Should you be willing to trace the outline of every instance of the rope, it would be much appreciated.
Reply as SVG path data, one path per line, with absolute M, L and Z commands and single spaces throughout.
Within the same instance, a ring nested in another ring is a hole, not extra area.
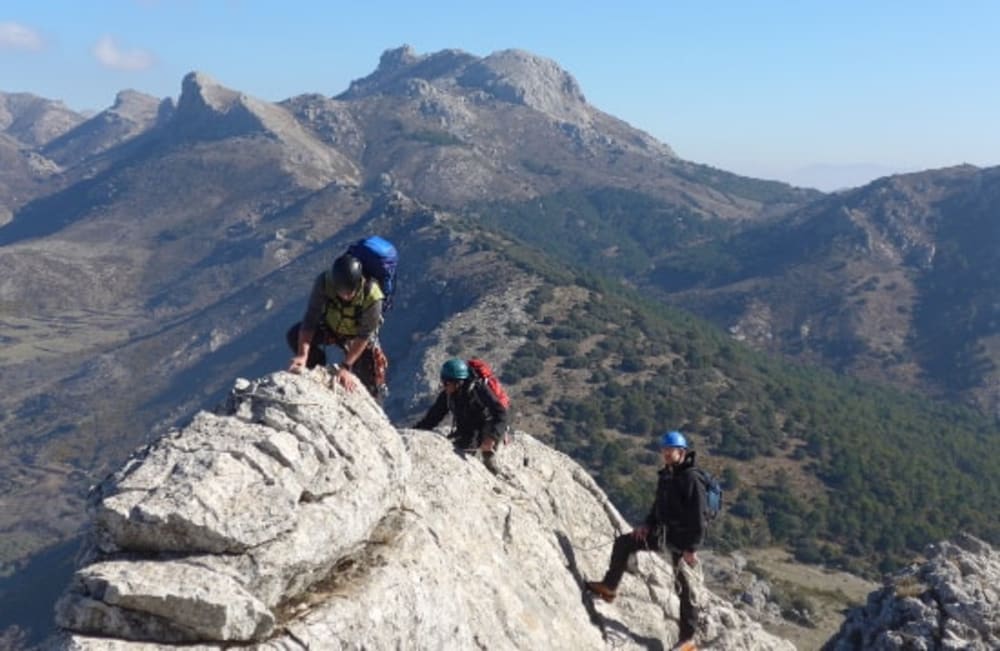
M 263 401 L 293 406 L 322 406 L 323 403 L 313 402 L 299 402 L 288 400 L 286 400 L 272 396 L 253 392 L 251 393 L 240 393 L 235 395 L 240 398 L 246 397 L 259 399 Z

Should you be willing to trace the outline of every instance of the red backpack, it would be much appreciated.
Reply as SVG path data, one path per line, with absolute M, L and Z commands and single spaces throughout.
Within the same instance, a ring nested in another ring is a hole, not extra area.
M 510 399 L 499 380 L 496 376 L 492 369 L 484 360 L 477 358 L 472 358 L 467 360 L 467 364 L 475 377 L 482 382 L 502 406 L 504 409 L 509 411 L 510 405 Z M 503 435 L 503 444 L 509 444 L 511 439 L 511 431 L 509 423 Z
M 484 360 L 477 358 L 472 358 L 467 360 L 467 364 L 472 372 L 477 378 L 482 380 L 485 385 L 505 409 L 509 409 L 510 405 L 510 400 L 499 380 L 494 373 L 492 369 Z

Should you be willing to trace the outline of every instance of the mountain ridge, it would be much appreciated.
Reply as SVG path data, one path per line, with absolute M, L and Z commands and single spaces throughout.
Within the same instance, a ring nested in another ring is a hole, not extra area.
M 116 465 L 127 450 L 178 425 L 225 390 L 224 378 L 262 375 L 288 363 L 283 331 L 301 316 L 310 282 L 353 239 L 377 232 L 402 245 L 401 292 L 383 332 L 393 387 L 387 407 L 395 417 L 410 416 L 436 384 L 434 369 L 446 355 L 493 354 L 534 432 L 568 446 L 622 503 L 634 507 L 654 424 L 688 427 L 733 468 L 733 540 L 769 545 L 773 531 L 829 531 L 822 515 L 826 490 L 866 487 L 855 466 L 861 457 L 824 439 L 852 410 L 873 415 L 860 432 L 899 427 L 910 437 L 950 428 L 935 409 L 923 425 L 902 413 L 918 400 L 908 396 L 899 407 L 852 402 L 877 391 L 820 374 L 831 390 L 747 355 L 734 337 L 773 353 L 782 337 L 801 332 L 806 308 L 829 316 L 828 324 L 808 322 L 806 362 L 827 362 L 862 340 L 854 322 L 871 325 L 890 355 L 906 337 L 887 308 L 865 321 L 874 265 L 911 264 L 888 268 L 872 287 L 912 301 L 928 243 L 920 211 L 936 211 L 912 178 L 895 177 L 848 199 L 744 177 L 676 158 L 670 148 L 589 105 L 569 87 L 569 109 L 586 112 L 587 123 L 570 122 L 528 105 L 562 97 L 558 71 L 544 78 L 556 87 L 517 98 L 516 79 L 501 66 L 532 63 L 507 50 L 476 83 L 491 84 L 503 99 L 447 76 L 487 61 L 455 51 L 425 56 L 389 49 L 383 73 L 394 94 L 367 92 L 354 98 L 301 95 L 273 105 L 225 87 L 201 72 L 185 76 L 185 110 L 162 103 L 147 128 L 117 143 L 111 130 L 63 167 L 6 133 L 0 133 L 0 155 L 14 162 L 0 171 L 0 427 L 9 456 L 0 462 L 1 497 L 18 507 L 3 514 L 1 561 L 15 564 L 47 541 L 71 535 L 79 525 L 80 490 Z M 957 256 L 935 245 L 934 259 L 951 261 L 929 290 L 946 294 L 951 277 L 963 277 L 970 289 L 955 309 L 988 316 L 989 285 L 977 279 L 969 260 L 989 260 L 989 184 L 963 181 L 992 171 L 927 172 L 926 184 L 952 207 L 971 206 L 980 246 L 959 229 L 946 233 Z M 962 512 L 929 517 L 923 530 L 905 521 L 885 541 L 886 559 L 870 558 L 880 541 L 858 534 L 855 547 L 838 540 L 797 546 L 795 553 L 832 562 L 892 563 Z M 990 422 L 961 414 L 957 466 L 940 469 L 941 485 L 964 485 L 973 469 L 990 462 L 988 448 L 966 447 L 966 430 L 995 431 Z M 656 304 L 677 303 L 714 320 L 720 331 L 695 318 L 663 326 Z M 939 347 L 945 371 L 951 358 L 968 359 L 968 379 L 983 371 L 977 349 Z M 840 259 L 805 259 L 792 249 L 804 242 L 823 255 L 832 250 L 856 255 L 838 275 Z M 907 499 L 910 478 L 890 473 L 890 493 Z M 901 375 L 918 372 L 908 357 L 886 367 Z M 921 487 L 930 504 L 942 498 L 926 479 Z M 788 246 L 767 249 L 768 227 Z M 737 245 L 776 252 L 765 256 L 742 255 Z M 658 374 L 670 380 L 670 400 L 661 400 L 665 383 L 652 384 Z M 534 231 L 555 235 L 540 243 L 527 237 Z M 770 293 L 738 293 L 757 284 Z M 769 273 L 739 276 L 748 267 Z M 986 527 L 971 514 L 963 523 Z M 966 459 L 973 448 L 986 458 Z
M 368 395 L 336 389 L 331 376 L 321 368 L 300 377 L 281 372 L 252 381 L 238 380 L 225 404 L 145 448 L 95 490 L 93 529 L 79 569 L 57 608 L 57 620 L 66 633 L 52 648 L 87 649 L 108 645 L 192 643 L 262 649 L 331 644 L 384 648 L 405 642 L 425 647 L 488 645 L 492 648 L 643 648 L 676 640 L 677 615 L 670 564 L 650 553 L 640 560 L 641 573 L 625 581 L 618 605 L 598 604 L 581 595 L 583 577 L 595 575 L 606 560 L 607 546 L 593 541 L 608 538 L 625 523 L 591 478 L 571 460 L 521 432 L 500 453 L 508 473 L 502 478 L 490 476 L 478 460 L 454 453 L 449 442 L 435 433 L 394 429 Z M 730 649 L 792 649 L 720 599 L 703 590 L 705 644 Z

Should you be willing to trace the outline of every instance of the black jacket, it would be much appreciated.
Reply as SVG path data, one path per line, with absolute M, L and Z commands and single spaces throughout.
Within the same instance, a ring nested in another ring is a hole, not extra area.
M 428 412 L 414 427 L 429 430 L 435 428 L 449 412 L 453 415 L 453 428 L 449 438 L 456 439 L 456 445 L 467 448 L 479 445 L 483 436 L 489 436 L 497 441 L 501 440 L 506 429 L 507 411 L 483 382 L 475 378 L 468 378 L 451 397 L 443 389 Z
M 654 504 L 645 522 L 647 526 L 656 531 L 671 548 L 677 551 L 695 550 L 702 544 L 706 527 L 704 512 L 705 498 L 705 488 L 693 470 L 695 466 L 695 452 L 689 451 L 682 462 L 674 467 L 664 467 L 659 473 Z

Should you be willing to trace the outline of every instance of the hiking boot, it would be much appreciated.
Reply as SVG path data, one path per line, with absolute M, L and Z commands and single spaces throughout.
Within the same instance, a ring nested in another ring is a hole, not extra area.
M 495 458 L 495 453 L 487 452 L 482 455 L 482 460 L 487 469 L 494 475 L 500 475 L 500 469 L 498 464 Z
M 616 591 L 613 589 L 607 586 L 602 582 L 592 581 L 588 581 L 585 585 L 589 591 L 599 596 L 600 598 L 609 603 L 613 602 L 616 596 Z

